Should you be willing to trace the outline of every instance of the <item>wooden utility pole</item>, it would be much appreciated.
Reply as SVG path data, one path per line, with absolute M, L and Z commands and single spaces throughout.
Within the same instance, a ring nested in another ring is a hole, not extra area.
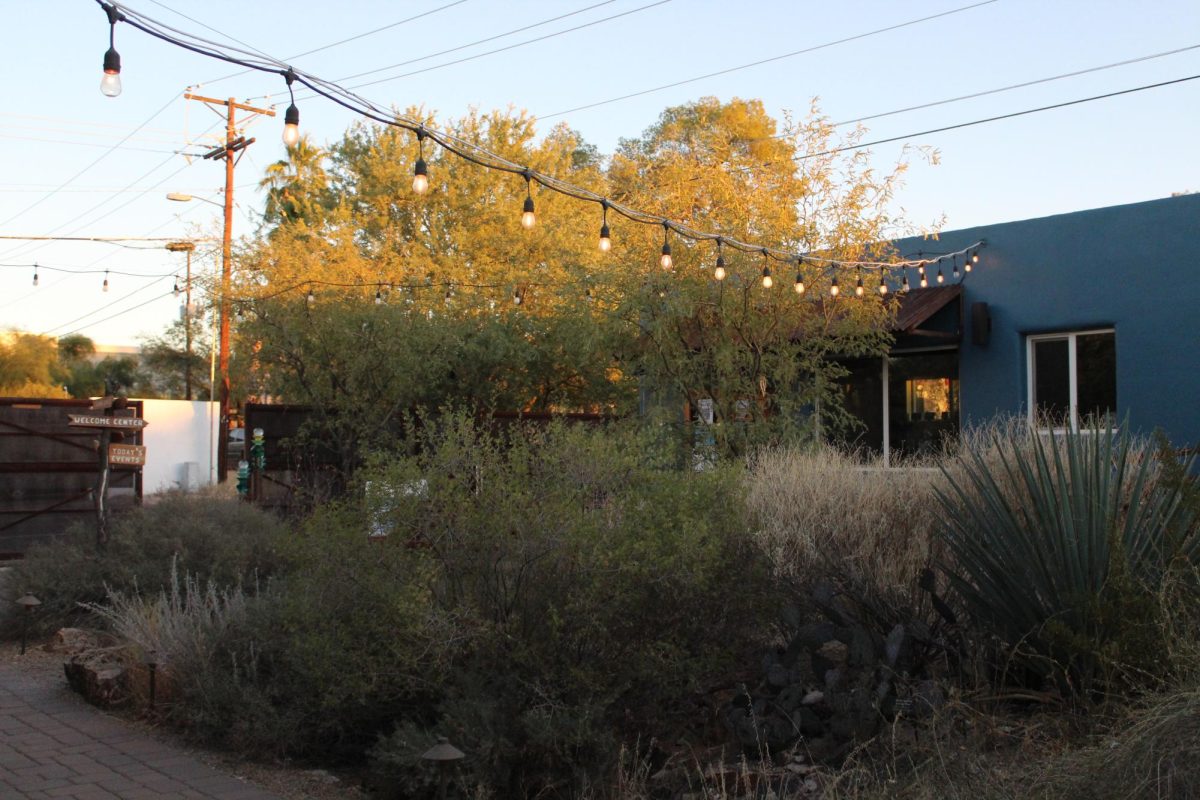
M 220 416 L 217 475 L 219 483 L 226 481 L 230 410 L 229 406 L 230 394 L 229 366 L 230 346 L 230 316 L 231 254 L 235 155 L 256 140 L 236 136 L 235 114 L 237 110 L 274 117 L 275 111 L 239 103 L 233 98 L 222 100 L 186 93 L 184 98 L 226 108 L 226 140 L 224 144 L 203 155 L 204 159 L 224 158 L 226 178 L 224 205 L 224 227 L 222 251 L 222 270 L 219 309 L 219 349 L 218 364 L 220 376 Z

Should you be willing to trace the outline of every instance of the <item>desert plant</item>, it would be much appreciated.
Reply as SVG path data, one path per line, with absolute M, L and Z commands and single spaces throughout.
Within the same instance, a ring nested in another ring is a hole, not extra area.
M 1179 488 L 1164 484 L 1145 440 L 1099 425 L 1078 432 L 1049 433 L 1010 426 L 989 436 L 970 438 L 959 458 L 944 470 L 950 488 L 936 490 L 946 520 L 942 532 L 951 557 L 942 566 L 978 628 L 1018 655 L 1020 664 L 1041 676 L 1051 676 L 1076 689 L 1104 688 L 1115 670 L 1129 676 L 1129 670 L 1155 673 L 1162 642 L 1155 594 L 1172 568 L 1182 564 L 1194 567 L 1200 554 L 1200 540 L 1192 517 L 1183 511 Z
M 833 581 L 883 626 L 911 618 L 925 600 L 918 590 L 918 576 L 938 556 L 937 505 L 933 489 L 943 479 L 930 462 L 915 462 L 898 469 L 886 469 L 880 460 L 832 447 L 781 447 L 756 452 L 742 482 L 745 500 L 757 523 L 756 541 L 769 558 L 775 573 L 805 586 L 817 581 Z
M 110 590 L 126 594 L 143 592 L 152 597 L 170 588 L 173 564 L 183 574 L 224 587 L 242 583 L 248 586 L 278 570 L 281 560 L 278 545 L 284 534 L 279 519 L 245 503 L 211 494 L 192 495 L 175 492 L 160 496 L 156 501 L 114 517 L 109 547 L 102 551 L 96 550 L 94 530 L 81 525 L 71 527 L 62 537 L 37 544 L 13 568 L 0 599 L 0 635 L 15 635 L 19 632 L 9 600 L 30 591 L 44 602 L 35 618 L 38 633 L 48 634 L 60 627 L 76 623 L 89 613 L 79 604 L 104 602 Z

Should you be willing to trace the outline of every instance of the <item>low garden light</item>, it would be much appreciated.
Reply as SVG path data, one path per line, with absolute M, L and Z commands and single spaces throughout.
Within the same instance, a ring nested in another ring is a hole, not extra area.
M 455 763 L 465 758 L 465 754 L 460 750 L 449 743 L 447 737 L 439 737 L 437 743 L 420 756 L 420 760 L 434 763 L 438 771 L 439 781 L 439 798 L 446 798 L 448 775 L 449 771 Z
M 21 641 L 20 646 L 20 655 L 26 655 L 28 632 L 32 617 L 36 610 L 42 603 L 35 595 L 27 594 L 17 599 L 15 603 L 24 609 L 22 625 Z
M 145 662 L 148 672 L 149 707 L 152 712 L 155 709 L 156 703 L 156 681 L 158 662 L 158 656 L 156 650 L 151 650 L 146 654 Z

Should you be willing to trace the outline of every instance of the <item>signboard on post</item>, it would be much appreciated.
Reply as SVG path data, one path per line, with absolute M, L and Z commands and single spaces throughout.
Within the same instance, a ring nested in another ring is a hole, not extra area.
M 111 466 L 117 468 L 137 468 L 145 465 L 146 455 L 146 447 L 139 445 L 110 444 L 108 448 L 108 459 Z
M 129 430 L 143 430 L 148 424 L 144 419 L 133 417 L 126 417 L 74 414 L 69 414 L 68 426 Z

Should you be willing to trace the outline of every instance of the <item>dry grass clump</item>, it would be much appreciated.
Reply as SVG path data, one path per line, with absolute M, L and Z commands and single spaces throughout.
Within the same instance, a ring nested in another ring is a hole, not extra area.
M 876 600 L 893 609 L 913 606 L 919 572 L 936 557 L 937 505 L 932 488 L 945 480 L 930 462 L 917 462 L 901 469 L 885 469 L 882 462 L 832 448 L 789 447 L 761 451 L 753 459 L 745 481 L 746 503 L 758 521 L 760 543 L 779 575 L 801 581 L 831 577 L 866 601 Z

